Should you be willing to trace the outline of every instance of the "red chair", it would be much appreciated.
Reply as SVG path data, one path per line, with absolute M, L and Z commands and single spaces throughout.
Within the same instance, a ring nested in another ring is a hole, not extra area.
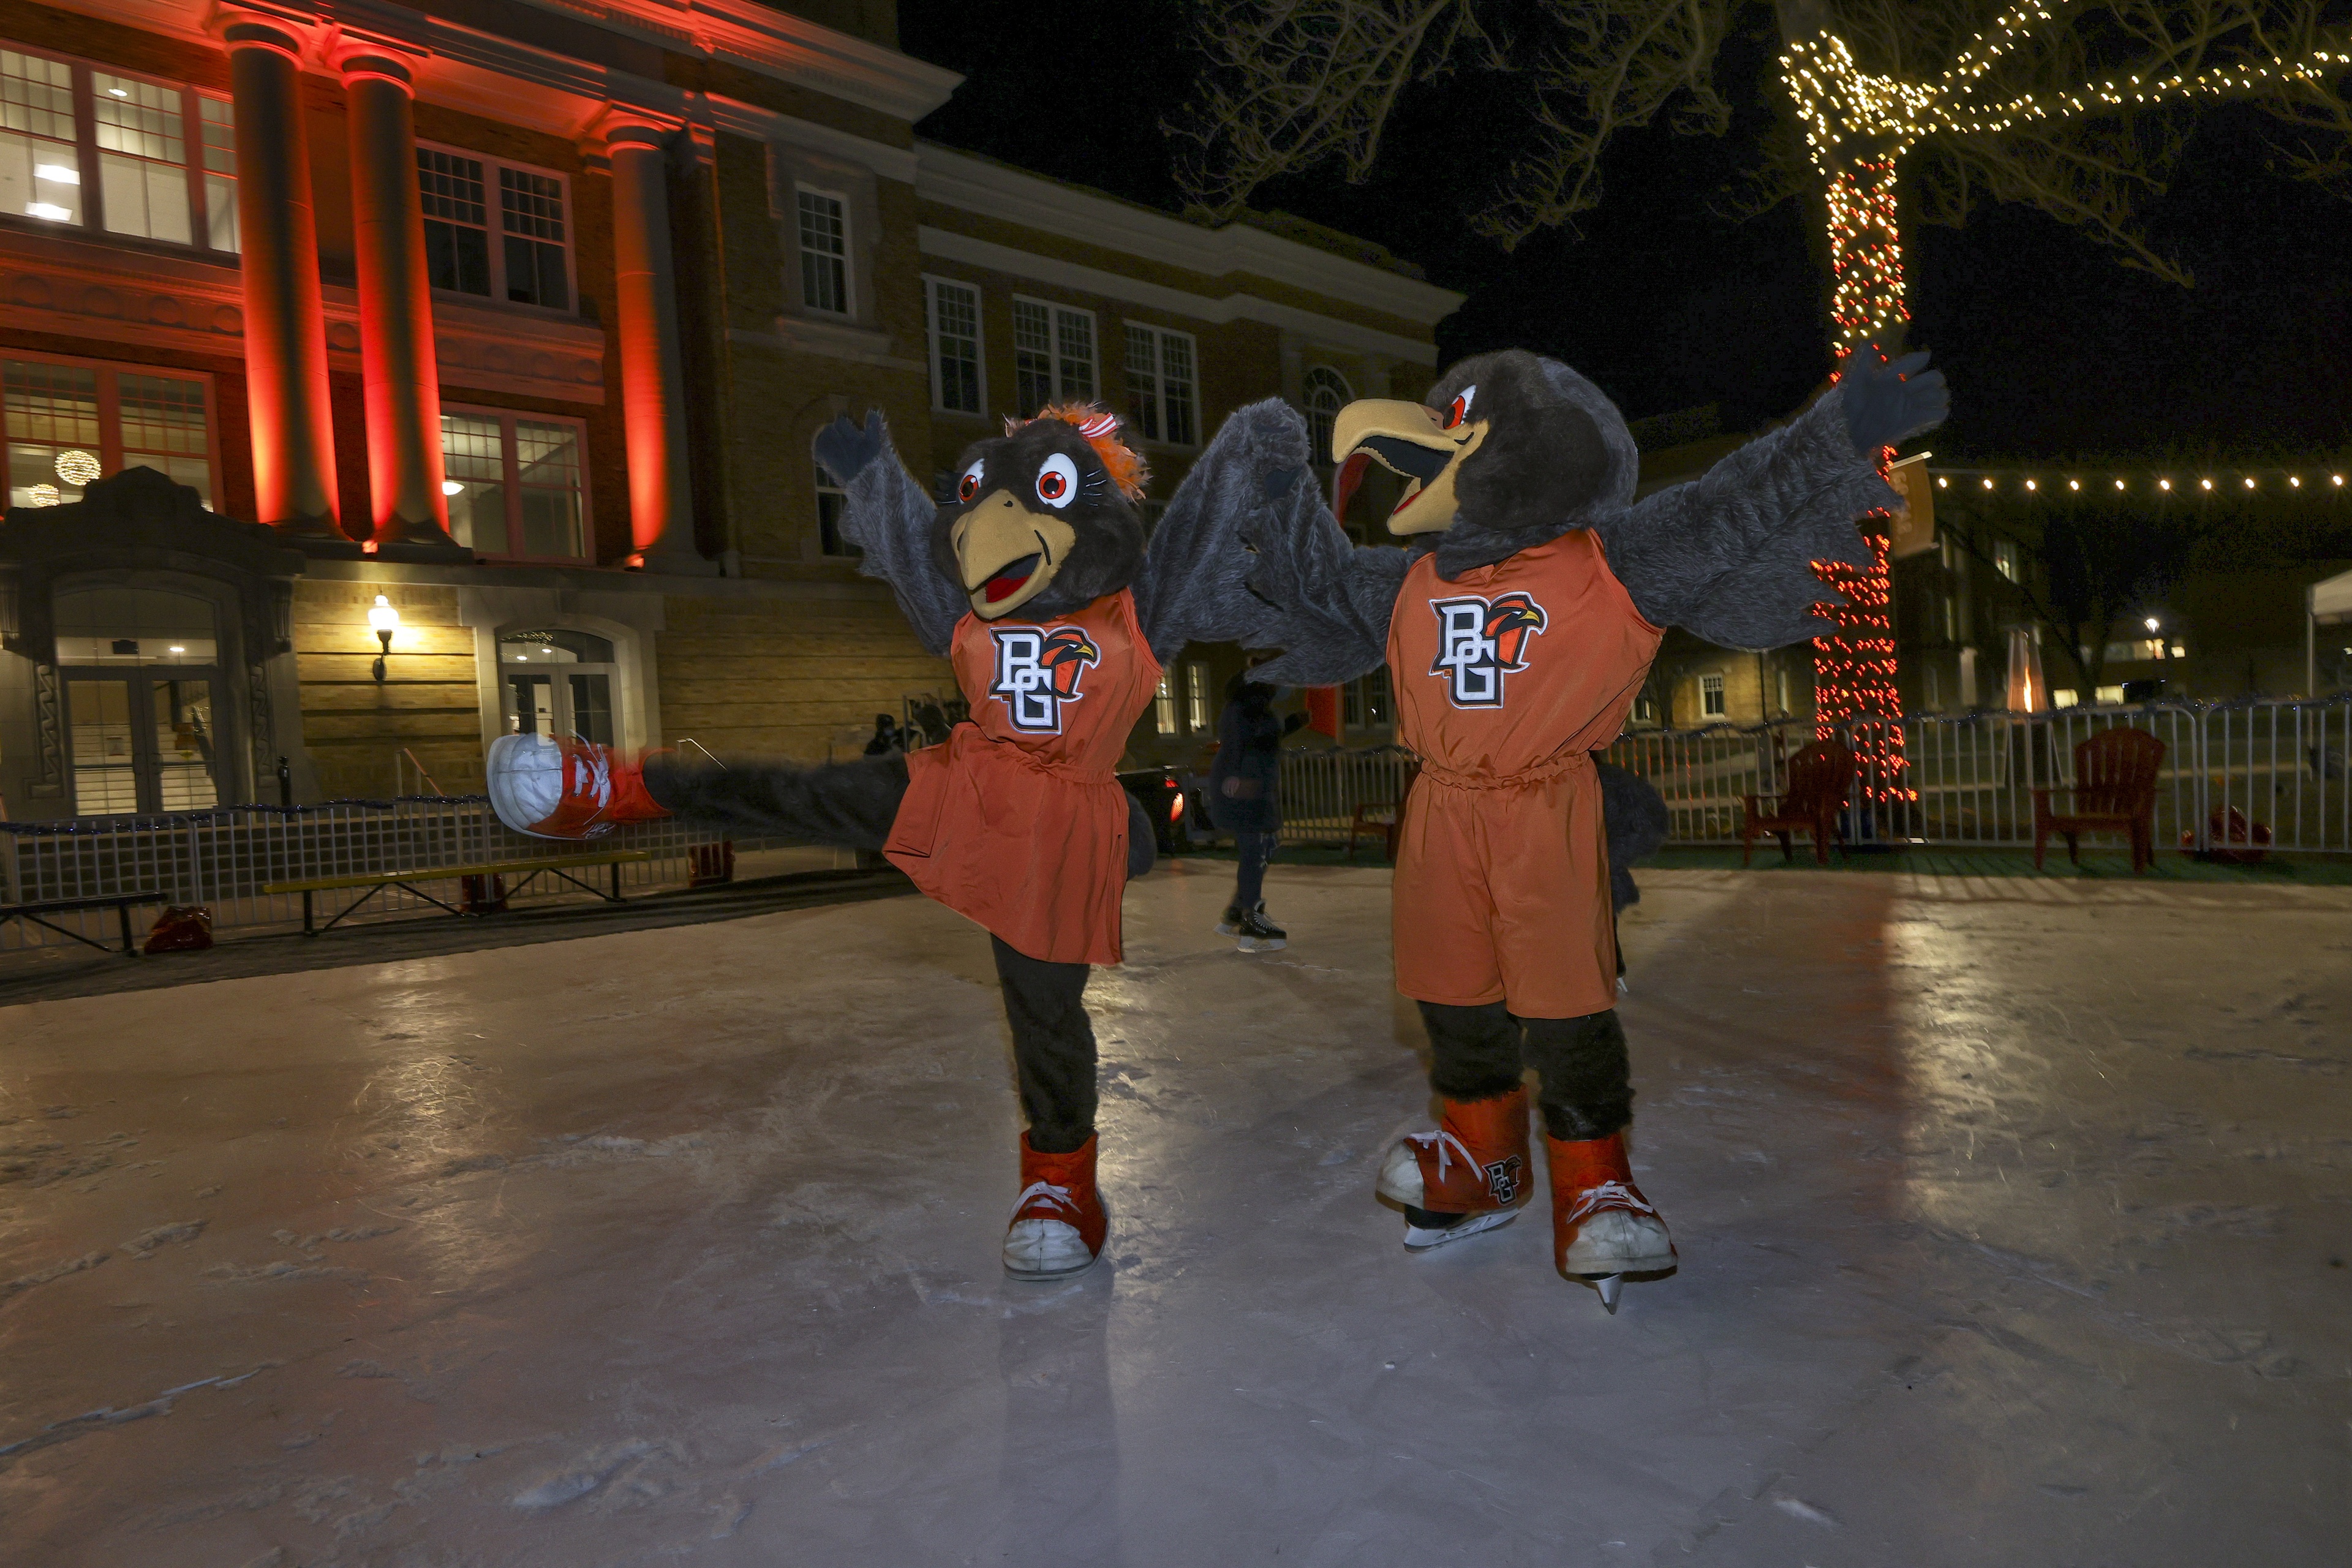
M 1791 834 L 1799 830 L 1811 833 L 1817 863 L 1828 865 L 1832 838 L 1843 855 L 1842 815 L 1848 803 L 1856 767 L 1850 749 L 1834 741 L 1818 741 L 1800 750 L 1788 763 L 1788 788 L 1778 796 L 1743 795 L 1743 868 L 1750 864 L 1754 839 L 1767 833 L 1778 837 L 1786 862 L 1793 859 Z M 1759 802 L 1776 798 L 1780 805 L 1769 812 L 1762 810 Z
M 1407 763 L 1395 803 L 1358 803 L 1354 808 L 1349 831 L 1345 858 L 1352 863 L 1359 838 L 1366 837 L 1377 837 L 1383 841 L 1385 859 L 1390 863 L 1395 862 L 1405 802 L 1417 778 L 1418 763 Z
M 2121 728 L 2095 734 L 2074 747 L 2074 812 L 2061 815 L 2052 811 L 2050 788 L 2033 788 L 2035 868 L 2042 868 L 2046 842 L 2053 832 L 2064 837 L 2072 863 L 2079 864 L 2078 835 L 2091 831 L 2118 831 L 2127 836 L 2135 875 L 2153 865 L 2153 823 L 2156 788 L 2167 745 L 2152 733 L 2134 728 Z

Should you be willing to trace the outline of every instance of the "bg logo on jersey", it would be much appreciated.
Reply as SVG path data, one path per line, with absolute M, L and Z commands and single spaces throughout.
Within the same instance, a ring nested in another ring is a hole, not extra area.
M 1447 677 L 1450 701 L 1457 708 L 1495 708 L 1503 706 L 1506 674 L 1526 668 L 1528 640 L 1546 630 L 1547 612 L 1525 592 L 1512 592 L 1491 599 L 1472 595 L 1429 601 L 1438 626 L 1438 651 L 1429 673 Z
M 1082 698 L 1079 682 L 1084 668 L 1099 663 L 1099 649 L 1083 631 L 1067 626 L 1049 632 L 1039 626 L 1009 626 L 990 627 L 995 648 L 995 669 L 989 694 L 1003 700 L 1013 728 L 1024 733 L 1056 734 L 1062 733 L 1061 704 Z

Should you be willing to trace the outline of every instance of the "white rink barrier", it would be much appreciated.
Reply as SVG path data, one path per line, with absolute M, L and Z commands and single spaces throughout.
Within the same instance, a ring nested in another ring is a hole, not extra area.
M 268 884 L 389 872 L 430 872 L 480 865 L 643 849 L 649 858 L 618 866 L 622 893 L 686 886 L 693 870 L 692 849 L 719 837 L 665 821 L 623 826 L 594 839 L 571 844 L 518 834 L 499 822 L 484 796 L 425 796 L 289 807 L 249 805 L 149 816 L 87 817 L 0 825 L 0 901 L 15 904 L 133 894 L 156 894 L 164 903 L 207 906 L 215 929 L 300 924 L 302 895 L 265 893 Z M 596 897 L 557 876 L 509 874 L 504 879 L 510 903 L 537 903 Z M 354 921 L 440 910 L 404 888 L 388 887 L 375 892 Z M 41 918 L 104 943 L 117 936 L 115 911 L 102 910 L 46 914 Z M 0 921 L 0 949 L 68 943 L 72 939 L 24 920 Z M 315 894 L 321 922 L 367 891 L 354 888 Z M 611 888 L 614 867 L 599 865 L 572 873 L 593 888 Z M 133 936 L 143 935 L 162 909 L 161 902 L 131 909 Z M 460 901 L 453 880 L 432 889 L 452 904 Z
M 2352 696 L 2319 700 L 2073 708 L 2042 714 L 1914 715 L 1899 720 L 1907 765 L 1900 783 L 1907 797 L 1858 805 L 1845 815 L 1848 842 L 1884 846 L 2031 847 L 2033 836 L 2033 789 L 2071 787 L 2075 744 L 2104 730 L 2132 727 L 2152 733 L 2167 745 L 2156 798 L 2155 846 L 2160 850 L 2216 847 L 2213 819 L 2233 809 L 2270 830 L 2272 850 L 2291 853 L 2352 854 Z M 1785 784 L 1786 760 L 1816 737 L 1810 721 L 1788 721 L 1752 727 L 1722 724 L 1692 731 L 1629 731 L 1604 755 L 1657 787 L 1669 807 L 1672 843 L 1738 845 L 1745 795 L 1775 795 Z M 1394 800 L 1412 761 L 1402 748 L 1285 752 L 1281 777 L 1286 843 L 1344 844 L 1360 804 L 1383 812 Z M 1854 796 L 1862 803 L 1878 779 L 1865 772 Z M 1842 726 L 1849 746 L 1865 726 Z

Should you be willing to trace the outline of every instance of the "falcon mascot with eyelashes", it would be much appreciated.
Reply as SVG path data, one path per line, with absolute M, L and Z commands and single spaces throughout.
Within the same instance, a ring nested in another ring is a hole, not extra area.
M 937 505 L 898 460 L 878 411 L 861 428 L 842 418 L 815 437 L 815 456 L 848 492 L 842 531 L 864 552 L 863 571 L 886 580 L 927 650 L 949 658 L 972 716 L 940 746 L 813 766 L 763 759 L 698 765 L 667 751 L 633 758 L 596 744 L 530 735 L 500 736 L 487 759 L 490 799 L 508 826 L 545 837 L 586 838 L 620 824 L 673 815 L 694 826 L 880 851 L 929 896 L 989 931 L 1011 1029 L 1026 1130 L 1020 1145 L 1022 1191 L 1003 1246 L 1003 1266 L 1017 1278 L 1053 1279 L 1087 1268 L 1102 1248 L 1108 1224 L 1096 1183 L 1096 1042 L 1082 999 L 1091 965 L 1119 963 L 1123 884 L 1151 864 L 1152 833 L 1113 773 L 1130 731 L 1188 632 L 1181 622 L 1143 613 L 1166 563 L 1148 557 L 1137 509 L 1147 470 L 1103 410 L 1056 406 L 963 452 L 953 500 Z
M 1592 755 L 1617 738 L 1667 626 L 1722 646 L 1757 650 L 1809 639 L 1829 629 L 1814 607 L 1832 595 L 1813 563 L 1869 560 L 1854 521 L 1895 500 L 1879 473 L 1885 449 L 1942 421 L 1948 394 L 1924 353 L 1888 363 L 1870 350 L 1848 358 L 1834 386 L 1796 420 L 1738 448 L 1699 478 L 1635 500 L 1639 455 L 1622 416 L 1594 385 L 1566 365 L 1516 349 L 1460 361 L 1420 403 L 1362 400 L 1339 413 L 1331 443 L 1340 514 L 1373 464 L 1404 482 L 1387 525 L 1409 548 L 1353 546 L 1311 479 L 1306 425 L 1278 400 L 1234 414 L 1170 503 L 1152 546 L 1199 563 L 1169 591 L 1202 601 L 1191 618 L 1208 634 L 1286 651 L 1258 669 L 1262 679 L 1307 686 L 1340 683 L 1388 664 L 1402 742 L 1423 760 L 1400 834 L 1392 915 L 1397 988 L 1418 1002 L 1431 1042 L 1440 1126 L 1402 1139 L 1384 1158 L 1377 1191 L 1405 1212 L 1405 1246 L 1418 1251 L 1507 1224 L 1533 1194 L 1526 1070 L 1534 1069 L 1545 1131 L 1559 1272 L 1594 1286 L 1612 1313 L 1623 1278 L 1659 1278 L 1678 1266 L 1666 1224 L 1633 1179 L 1624 1144 L 1633 1100 L 1625 1039 L 1613 1008 L 1617 964 L 1610 892 L 1631 893 L 1603 810 L 1656 818 L 1655 795 Z

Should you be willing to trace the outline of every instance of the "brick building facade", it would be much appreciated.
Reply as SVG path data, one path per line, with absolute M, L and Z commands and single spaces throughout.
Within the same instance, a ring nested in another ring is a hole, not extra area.
M 1433 324 L 1460 300 L 1363 242 L 1275 217 L 1212 229 L 917 140 L 912 125 L 955 90 L 956 77 L 897 51 L 893 7 L 866 0 L 723 11 L 637 0 L 426 0 L 418 5 L 71 0 L 11 7 L 0 25 L 0 346 L 8 486 L 0 539 L 0 814 L 25 819 L 278 798 L 279 757 L 295 799 L 478 789 L 484 742 L 514 727 L 819 758 L 858 746 L 876 715 L 950 682 L 842 548 L 808 438 L 834 416 L 879 406 L 919 477 L 1046 396 L 1095 396 L 1130 415 L 1164 498 L 1219 421 L 1239 404 L 1279 392 L 1312 413 L 1384 390 L 1413 396 L 1434 372 Z M 1139 762 L 1197 748 L 1200 709 L 1240 657 L 1212 648 L 1191 654 L 1135 737 Z M 385 653 L 370 617 L 397 616 Z

